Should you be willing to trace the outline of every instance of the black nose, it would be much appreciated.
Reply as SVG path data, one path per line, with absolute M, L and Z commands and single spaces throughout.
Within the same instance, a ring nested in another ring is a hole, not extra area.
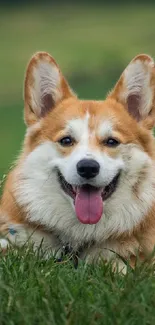
M 84 178 L 89 179 L 94 177 L 98 175 L 99 173 L 100 166 L 98 162 L 92 159 L 82 159 L 84 160 L 80 160 L 77 164 L 77 171 L 80 176 Z

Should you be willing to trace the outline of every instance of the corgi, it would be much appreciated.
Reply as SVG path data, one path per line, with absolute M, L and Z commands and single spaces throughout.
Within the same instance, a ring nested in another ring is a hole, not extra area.
M 142 260 L 153 252 L 155 241 L 155 143 L 153 133 L 153 129 L 155 122 L 155 71 L 153 59 L 147 55 L 139 55 L 132 60 L 122 74 L 119 80 L 104 100 L 97 101 L 79 99 L 68 84 L 55 60 L 47 52 L 38 52 L 31 58 L 26 71 L 24 90 L 24 117 L 27 129 L 21 154 L 14 167 L 10 172 L 5 183 L 0 205 L 0 230 L 3 237 L 0 242 L 2 249 L 7 247 L 7 240 L 14 245 L 21 246 L 29 239 L 37 249 L 42 241 L 43 250 L 53 254 L 60 251 L 67 243 L 83 259 L 87 261 L 98 261 L 101 257 L 106 261 L 113 260 L 123 270 L 125 266 L 119 256 L 130 261 L 133 268 L 137 252 Z

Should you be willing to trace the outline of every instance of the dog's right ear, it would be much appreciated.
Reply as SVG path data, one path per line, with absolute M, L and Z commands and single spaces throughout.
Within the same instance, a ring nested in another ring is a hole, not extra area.
M 43 117 L 57 105 L 61 100 L 74 96 L 74 95 L 62 74 L 57 64 L 53 58 L 49 54 L 45 52 L 37 52 L 31 59 L 29 63 L 27 68 L 24 89 L 25 113 L 24 112 L 26 125 L 30 125 L 36 122 Z
M 145 54 L 140 54 L 133 59 L 126 68 L 120 78 L 116 85 L 112 91 L 108 96 L 112 98 L 121 103 L 131 116 L 138 122 L 144 123 L 149 125 L 152 117 L 152 123 L 154 123 L 155 111 L 154 103 L 155 91 L 155 64 L 153 59 L 149 56 Z

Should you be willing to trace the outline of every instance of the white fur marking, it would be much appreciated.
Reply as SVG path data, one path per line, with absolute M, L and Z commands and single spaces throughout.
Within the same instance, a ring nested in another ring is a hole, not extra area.
M 89 113 L 87 112 L 84 118 L 78 118 L 70 120 L 67 124 L 66 128 L 66 132 L 67 132 L 72 136 L 74 137 L 76 141 L 86 141 L 87 143 L 89 136 L 89 130 L 88 126 L 89 120 Z
M 98 242 L 105 241 L 113 234 L 119 234 L 134 228 L 146 214 L 154 199 L 154 182 L 152 170 L 154 167 L 146 154 L 136 147 L 128 146 L 124 146 L 125 153 L 123 153 L 126 169 L 123 173 L 117 190 L 104 204 L 104 213 L 99 223 L 95 225 L 84 225 L 79 222 L 75 214 L 74 208 L 69 199 L 66 198 L 60 188 L 56 173 L 51 167 L 51 161 L 55 159 L 56 153 L 51 143 L 45 143 L 40 146 L 31 153 L 26 160 L 20 172 L 16 177 L 16 185 L 15 194 L 18 204 L 24 206 L 28 213 L 27 217 L 32 221 L 46 226 L 50 229 L 56 229 L 62 235 L 62 240 L 71 242 L 72 246 L 77 246 L 84 241 L 95 239 Z M 143 180 L 139 197 L 134 197 L 133 190 L 133 185 L 136 183 L 139 172 L 146 166 L 148 169 L 146 178 Z M 71 175 L 71 163 L 73 163 L 73 158 L 71 155 L 65 164 L 63 158 L 60 158 L 59 164 L 60 166 L 61 159 L 65 174 L 67 167 Z M 106 168 L 110 168 L 106 170 L 98 181 L 104 183 L 108 173 L 111 173 L 112 167 L 108 162 Z M 104 160 L 99 163 L 104 163 Z M 114 161 L 114 167 L 116 162 Z
M 111 120 L 106 120 L 102 122 L 101 122 L 99 127 L 98 134 L 99 137 L 104 139 L 104 138 L 108 137 L 112 135 L 113 128 L 113 124 Z

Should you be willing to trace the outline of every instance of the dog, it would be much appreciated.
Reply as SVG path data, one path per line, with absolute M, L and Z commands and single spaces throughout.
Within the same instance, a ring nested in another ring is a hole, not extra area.
M 153 129 L 155 122 L 155 71 L 153 59 L 147 55 L 138 55 L 129 64 L 114 87 L 107 96 L 105 100 L 96 101 L 79 99 L 69 86 L 54 58 L 45 52 L 38 52 L 31 58 L 26 71 L 24 90 L 24 117 L 27 129 L 21 154 L 14 167 L 7 176 L 1 200 L 0 215 L 1 234 L 6 236 L 1 241 L 1 248 L 6 248 L 8 242 L 21 247 L 29 239 L 37 250 L 42 241 L 43 250 L 55 254 L 68 244 L 83 259 L 90 262 L 99 260 L 103 258 L 106 262 L 110 260 L 122 270 L 125 266 L 119 256 L 130 261 L 130 265 L 134 268 L 137 252 L 141 261 L 153 252 L 155 241 L 155 143 L 153 135 Z

